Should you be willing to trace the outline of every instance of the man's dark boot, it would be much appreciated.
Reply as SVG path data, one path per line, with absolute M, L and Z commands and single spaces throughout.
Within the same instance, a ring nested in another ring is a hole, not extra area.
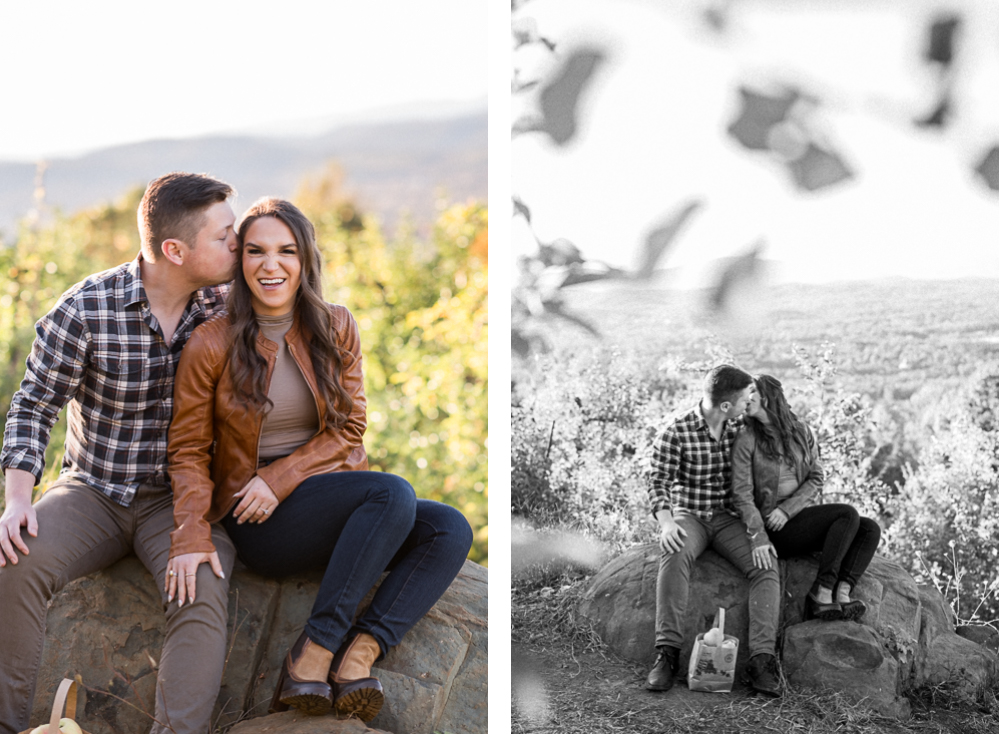
M 662 646 L 657 648 L 658 654 L 654 665 L 647 678 L 646 689 L 653 691 L 667 691 L 672 688 L 679 668 L 679 661 L 680 649 L 669 646 Z
M 782 693 L 780 680 L 777 673 L 776 661 L 774 655 L 760 653 L 755 655 L 748 661 L 747 674 L 749 684 L 755 691 L 774 697 L 780 697 Z

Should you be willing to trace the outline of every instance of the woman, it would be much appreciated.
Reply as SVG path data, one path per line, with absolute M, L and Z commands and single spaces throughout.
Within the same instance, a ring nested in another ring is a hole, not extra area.
M 175 522 L 167 580 L 169 598 L 194 599 L 197 564 L 213 558 L 210 523 L 222 522 L 246 566 L 266 576 L 281 577 L 315 568 L 326 569 L 307 625 L 285 658 L 271 705 L 276 712 L 293 706 L 315 716 L 331 710 L 370 721 L 382 707 L 382 686 L 369 670 L 436 602 L 460 570 L 473 540 L 469 524 L 457 510 L 440 503 L 417 499 L 411 486 L 399 477 L 369 470 L 362 439 L 367 423 L 358 325 L 345 307 L 324 303 L 321 288 L 321 258 L 310 221 L 290 202 L 271 198 L 259 200 L 246 212 L 239 227 L 240 263 L 227 302 L 228 315 L 213 318 L 193 332 L 178 366 L 168 452 L 175 499 Z M 365 613 L 352 624 L 357 606 L 386 569 L 390 570 Z
M 785 558 L 820 552 L 819 571 L 805 602 L 805 618 L 857 620 L 864 615 L 866 608 L 863 602 L 851 599 L 851 593 L 873 557 L 880 539 L 880 527 L 872 520 L 861 516 L 848 504 L 815 504 L 824 479 L 815 439 L 810 429 L 790 410 L 779 381 L 767 374 L 755 378 L 756 390 L 746 411 L 747 421 L 735 440 L 732 451 L 733 501 L 750 532 L 755 566 L 769 569 L 772 554 Z

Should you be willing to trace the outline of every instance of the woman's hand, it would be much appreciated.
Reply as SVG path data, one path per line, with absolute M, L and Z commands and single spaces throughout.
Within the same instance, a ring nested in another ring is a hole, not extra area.
M 772 567 L 772 557 L 776 558 L 777 556 L 774 546 L 769 543 L 763 546 L 755 547 L 752 552 L 753 559 L 755 567 L 761 569 L 768 569 Z
M 768 529 L 774 531 L 778 531 L 782 529 L 788 521 L 789 517 L 783 510 L 776 508 L 769 513 L 765 523 Z
M 233 515 L 239 524 L 249 521 L 259 523 L 264 522 L 279 504 L 277 497 L 266 482 L 256 475 L 234 496 L 243 498 L 235 508 Z
M 173 601 L 175 594 L 178 598 L 178 607 L 183 606 L 185 602 L 189 600 L 193 603 L 196 597 L 196 579 L 198 566 L 202 563 L 208 562 L 212 570 L 220 578 L 225 578 L 223 570 L 217 552 L 207 553 L 192 553 L 179 555 L 172 558 L 168 562 L 165 586 L 165 590 L 168 595 L 168 603 Z

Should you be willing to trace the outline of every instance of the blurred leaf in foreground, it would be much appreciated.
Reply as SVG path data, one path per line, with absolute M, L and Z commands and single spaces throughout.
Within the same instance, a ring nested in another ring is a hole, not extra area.
M 791 108 L 800 98 L 799 92 L 795 89 L 790 88 L 775 96 L 769 95 L 742 86 L 738 89 L 741 100 L 741 107 L 738 117 L 730 125 L 727 132 L 749 150 L 769 150 L 771 147 L 769 139 L 773 128 L 785 121 Z
M 513 577 L 523 576 L 531 567 L 559 565 L 570 565 L 592 569 L 598 569 L 605 559 L 605 548 L 603 543 L 589 536 L 569 530 L 538 531 L 530 523 L 514 517 L 511 527 L 511 572 Z
M 927 45 L 924 51 L 924 57 L 928 62 L 939 64 L 945 67 L 950 66 L 955 58 L 958 33 L 961 27 L 961 18 L 956 14 L 948 13 L 937 18 L 929 25 L 927 33 Z
M 801 156 L 785 162 L 797 187 L 809 191 L 813 191 L 831 186 L 851 178 L 855 175 L 837 152 L 820 146 L 813 142 L 809 142 Z
M 998 164 L 1000 164 L 1000 146 L 994 144 L 986 153 L 975 169 L 975 171 L 982 179 L 991 190 L 998 191 Z
M 709 308 L 716 313 L 726 313 L 733 309 L 734 302 L 739 292 L 748 287 L 752 287 L 757 282 L 762 270 L 762 263 L 760 256 L 766 244 L 762 241 L 757 241 L 748 252 L 734 258 L 728 259 L 722 267 L 715 284 L 709 294 Z
M 659 223 L 646 237 L 642 252 L 642 262 L 635 276 L 640 279 L 647 279 L 651 277 L 657 264 L 671 244 L 673 243 L 681 229 L 696 212 L 702 207 L 704 202 L 699 199 L 694 199 L 685 205 L 679 210 L 670 214 L 666 220 Z
M 537 668 L 537 664 L 533 656 L 526 652 L 518 645 L 512 645 L 511 654 L 511 674 L 512 696 L 514 704 L 525 718 L 537 723 L 544 722 L 552 716 L 544 681 Z
M 605 53 L 594 47 L 583 47 L 573 51 L 559 67 L 553 76 L 542 85 L 539 96 L 540 117 L 523 117 L 514 123 L 511 132 L 515 135 L 531 132 L 544 132 L 558 145 L 565 145 L 574 138 L 578 130 L 579 103 L 584 90 L 591 81 L 597 68 L 604 61 Z
M 529 224 L 531 223 L 531 215 L 530 210 L 518 196 L 512 196 L 513 208 L 513 215 L 515 216 L 519 214 L 522 215 Z

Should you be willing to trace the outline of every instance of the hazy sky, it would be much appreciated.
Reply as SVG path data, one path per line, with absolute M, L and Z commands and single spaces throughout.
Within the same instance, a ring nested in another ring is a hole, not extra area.
M 784 279 L 817 281 L 901 275 L 918 278 L 998 275 L 998 195 L 977 180 L 971 168 L 998 139 L 998 78 L 997 8 L 994 0 L 880 0 L 869 2 L 782 2 L 763 0 L 729 3 L 729 32 L 713 35 L 699 15 L 707 3 L 610 2 L 606 0 L 533 0 L 517 13 L 535 18 L 539 33 L 557 42 L 560 53 L 586 43 L 603 48 L 608 57 L 581 101 L 582 125 L 578 137 L 562 149 L 536 133 L 513 140 L 512 187 L 531 209 L 536 233 L 541 242 L 564 236 L 589 256 L 619 266 L 637 265 L 641 242 L 654 225 L 694 197 L 706 202 L 661 266 L 682 268 L 693 282 L 706 275 L 711 259 L 740 253 L 760 239 L 768 244 L 763 256 L 780 261 Z M 818 133 L 840 152 L 857 177 L 845 184 L 806 194 L 795 190 L 783 165 L 766 153 L 746 151 L 724 131 L 738 113 L 738 86 L 774 92 L 784 83 L 804 88 L 821 100 L 814 122 Z M 934 71 L 920 59 L 932 13 L 950 6 L 961 10 L 965 20 L 957 61 L 956 118 L 944 131 L 917 130 L 911 120 L 928 112 L 934 102 Z M 523 78 L 544 77 L 555 58 L 537 44 L 514 53 Z M 536 242 L 520 220 L 514 220 L 514 253 L 533 251 Z M 531 109 L 532 100 L 516 96 L 514 114 Z
M 174 0 L 148 3 L 131 0 L 36 0 L 0 3 L 0 67 L 3 71 L 3 114 L 0 118 L 0 158 L 25 160 L 156 137 L 180 137 L 329 116 L 339 116 L 408 103 L 445 100 L 485 100 L 487 95 L 486 3 L 467 0 L 365 0 L 361 2 L 317 2 L 313 0 Z

